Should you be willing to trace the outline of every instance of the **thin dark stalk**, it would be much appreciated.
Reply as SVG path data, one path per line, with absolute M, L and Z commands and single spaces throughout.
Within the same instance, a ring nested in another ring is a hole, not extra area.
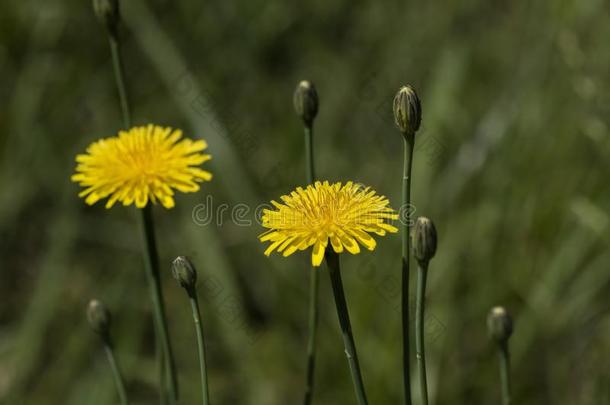
M 304 401 L 304 405 L 311 404 L 313 397 L 315 377 L 316 347 L 316 342 L 318 318 L 319 272 L 314 266 L 310 270 L 309 299 L 309 305 L 308 328 L 309 333 L 307 349 L 307 360 L 306 383 Z M 313 184 L 315 180 L 313 141 L 313 130 L 312 126 L 305 126 L 305 150 L 307 161 L 307 180 L 309 184 Z
M 124 67 L 121 53 L 120 44 L 117 37 L 110 34 L 109 39 L 112 56 L 114 74 L 119 95 L 120 104 L 123 118 L 124 129 L 128 130 L 131 126 L 131 122 L 130 105 L 128 99 L 124 77 Z
M 157 359 L 158 369 L 157 373 L 159 384 L 159 403 L 162 405 L 167 405 L 169 401 L 168 394 L 165 389 L 166 373 L 165 361 L 163 353 L 163 347 L 159 339 L 155 339 L 155 351 Z M 160 332 L 158 332 L 157 327 L 157 322 L 154 322 L 155 328 L 155 336 L 160 336 Z
M 426 372 L 425 346 L 424 337 L 424 322 L 425 300 L 425 294 L 428 263 L 419 263 L 418 268 L 417 290 L 416 305 L 416 316 L 415 325 L 416 333 L 415 337 L 416 341 L 416 355 L 419 371 L 419 379 L 421 399 L 423 405 L 428 405 L 427 377 Z
M 175 366 L 166 319 L 163 296 L 161 286 L 158 257 L 151 206 L 147 205 L 139 210 L 141 213 L 141 223 L 145 265 L 150 289 L 151 299 L 153 303 L 153 310 L 156 329 L 161 346 L 165 365 L 168 369 L 168 382 L 170 394 L 170 400 L 173 404 L 178 398 L 178 385 Z M 161 381 L 162 386 L 166 385 Z
M 319 283 L 318 270 L 313 267 L 310 270 L 310 284 L 309 307 L 309 318 L 308 322 L 309 336 L 307 350 L 307 371 L 304 404 L 307 405 L 311 404 L 314 390 L 314 384 L 316 349 L 316 341 L 318 318 L 318 307 Z
M 146 207 L 140 210 L 144 245 L 144 256 L 153 305 L 156 333 L 160 342 L 161 352 L 161 358 L 159 367 L 161 404 L 166 403 L 164 387 L 169 386 L 171 404 L 178 399 L 178 386 L 167 326 L 165 319 L 164 303 L 160 284 L 158 260 L 152 215 L 149 204 Z M 131 114 L 125 82 L 124 66 L 119 41 L 117 34 L 109 34 L 109 40 L 112 57 L 114 73 L 119 96 L 124 128 L 128 130 L 131 126 Z M 169 374 L 165 383 L 166 367 Z
M 499 351 L 500 373 L 501 384 L 502 398 L 502 405 L 511 405 L 511 394 L 510 371 L 510 359 L 508 345 L 508 341 L 504 342 L 499 344 Z
M 202 394 L 202 401 L 203 405 L 210 405 L 209 396 L 208 381 L 204 338 L 203 329 L 197 295 L 196 291 L 189 292 L 189 296 L 197 337 L 199 360 L 201 378 Z
M 309 126 L 305 126 L 304 133 L 305 131 L 305 150 L 307 161 L 307 180 L 309 184 L 313 184 L 315 180 L 314 158 L 313 139 L 313 125 Z
M 113 348 L 112 344 L 108 341 L 104 341 L 103 345 L 108 361 L 110 365 L 114 380 L 115 384 L 119 397 L 121 405 L 127 405 L 129 404 L 123 379 L 121 372 L 115 357 Z
M 343 337 L 345 351 L 350 369 L 356 397 L 358 405 L 366 405 L 368 404 L 359 364 L 354 340 L 351 328 L 351 325 L 340 272 L 340 263 L 338 254 L 329 247 L 326 251 L 326 260 L 328 268 L 334 296 L 340 325 Z
M 402 183 L 402 206 L 403 214 L 401 218 L 402 256 L 402 297 L 401 302 L 402 314 L 403 366 L 403 383 L 405 395 L 405 405 L 412 405 L 410 381 L 410 357 L 409 306 L 409 295 L 410 259 L 411 245 L 410 230 L 411 226 L 410 209 L 411 204 L 410 193 L 412 163 L 414 144 L 414 133 L 404 133 L 404 161 Z

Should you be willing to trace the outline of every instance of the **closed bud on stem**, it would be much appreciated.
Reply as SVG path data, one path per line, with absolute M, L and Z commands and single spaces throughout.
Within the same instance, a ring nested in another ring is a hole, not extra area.
M 432 221 L 425 217 L 418 217 L 414 226 L 412 240 L 413 252 L 416 259 L 421 263 L 426 263 L 433 258 L 436 252 L 437 244 L 437 233 L 434 225 Z
M 317 114 L 319 104 L 318 95 L 313 83 L 303 80 L 297 86 L 294 93 L 293 100 L 296 113 L 302 119 L 306 126 L 311 127 L 312 124 Z
M 491 309 L 487 318 L 487 325 L 490 338 L 498 343 L 506 343 L 513 332 L 513 322 L 511 317 L 504 307 L 496 306 Z
M 197 278 L 197 273 L 194 267 L 187 257 L 183 256 L 178 256 L 172 263 L 172 271 L 173 277 L 177 280 L 179 284 L 189 292 L 194 290 L 196 284 Z
M 419 129 L 421 121 L 421 106 L 420 101 L 415 91 L 412 87 L 407 85 L 400 88 L 394 99 L 393 106 L 393 111 L 395 123 L 396 125 L 403 134 L 414 134 Z
M 107 337 L 108 336 L 111 319 L 110 313 L 102 302 L 98 300 L 94 299 L 89 302 L 87 309 L 87 318 L 90 325 L 94 332 L 95 332 L 103 337 Z
M 120 16 L 119 5 L 118 0 L 93 0 L 93 6 L 95 13 L 100 21 L 106 26 L 111 35 L 116 35 L 118 30 L 118 25 L 120 20 Z

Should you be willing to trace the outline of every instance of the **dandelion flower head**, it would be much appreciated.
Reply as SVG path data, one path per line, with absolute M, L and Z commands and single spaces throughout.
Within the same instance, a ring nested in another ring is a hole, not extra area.
M 300 187 L 281 198 L 282 203 L 271 201 L 275 209 L 263 211 L 262 226 L 269 229 L 259 237 L 260 242 L 271 242 L 264 254 L 268 256 L 274 251 L 281 253 L 286 257 L 297 251 L 312 247 L 311 261 L 313 266 L 319 266 L 323 259 L 325 250 L 329 243 L 337 254 L 346 251 L 352 254 L 359 254 L 361 245 L 370 250 L 375 250 L 376 242 L 370 233 L 383 236 L 388 232 L 397 232 L 397 228 L 386 222 L 398 219 L 398 215 L 389 205 L 389 201 L 386 197 L 378 195 L 373 189 L 351 182 L 330 184 L 326 181 L 309 185 L 304 189 Z
M 200 153 L 208 147 L 204 140 L 194 140 L 183 138 L 181 130 L 151 125 L 135 127 L 127 131 L 120 131 L 117 136 L 101 139 L 91 144 L 84 153 L 76 156 L 76 172 L 70 179 L 85 188 L 79 194 L 89 206 L 107 197 L 106 208 L 112 207 L 117 201 L 126 206 L 134 204 L 139 208 L 145 207 L 149 201 L 154 203 L 158 202 L 166 208 L 171 208 L 175 205 L 174 190 L 186 193 L 199 191 L 201 182 L 211 180 L 212 174 L 198 166 L 211 159 L 210 155 Z

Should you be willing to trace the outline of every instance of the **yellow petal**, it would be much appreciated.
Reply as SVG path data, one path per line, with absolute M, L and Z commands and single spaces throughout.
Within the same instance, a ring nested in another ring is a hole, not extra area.
M 321 263 L 324 257 L 324 252 L 325 250 L 320 241 L 319 241 L 317 242 L 316 242 L 312 250 L 312 266 L 316 267 L 320 266 Z
M 284 241 L 281 239 L 280 239 L 271 244 L 265 251 L 264 253 L 267 257 L 268 256 Z
M 332 235 L 331 237 L 330 235 L 330 241 L 334 251 L 337 253 L 342 253 L 343 251 L 343 246 L 340 240 L 336 235 Z
M 348 252 L 352 254 L 356 254 L 360 253 L 360 249 L 359 246 L 355 240 L 350 236 L 344 233 L 342 233 L 338 235 L 343 245 Z
M 350 229 L 349 232 L 352 235 L 360 242 L 369 250 L 373 250 L 376 246 L 376 241 L 368 234 L 367 233 L 357 229 Z

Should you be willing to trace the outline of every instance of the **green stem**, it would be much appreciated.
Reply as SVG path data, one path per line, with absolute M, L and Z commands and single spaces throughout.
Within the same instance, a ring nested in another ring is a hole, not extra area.
M 121 372 L 115 357 L 112 345 L 109 341 L 104 341 L 104 349 L 109 363 L 111 368 L 115 384 L 119 397 L 121 405 L 128 405 L 128 401 L 125 387 Z
M 201 378 L 202 394 L 202 401 L 203 405 L 209 405 L 209 398 L 208 381 L 205 348 L 205 344 L 200 311 L 198 303 L 197 292 L 193 289 L 189 293 L 189 298 L 191 306 L 197 337 L 199 360 Z
M 404 133 L 404 161 L 402 183 L 402 203 L 401 208 L 404 214 L 401 218 L 402 258 L 402 322 L 403 356 L 403 383 L 405 395 L 405 405 L 412 405 L 410 381 L 410 354 L 409 350 L 410 346 L 409 317 L 409 297 L 410 255 L 411 247 L 410 230 L 411 226 L 410 209 L 411 204 L 410 195 L 410 189 L 414 140 L 414 133 Z
M 142 235 L 144 247 L 144 257 L 146 270 L 153 306 L 153 310 L 156 330 L 163 350 L 162 351 L 165 365 L 168 369 L 168 382 L 170 393 L 170 400 L 173 404 L 178 398 L 178 384 L 176 376 L 176 372 L 166 319 L 163 296 L 161 286 L 158 257 L 151 206 L 149 204 L 140 210 L 141 214 L 141 221 Z M 161 380 L 161 387 L 166 385 Z
M 155 351 L 157 358 L 158 370 L 157 374 L 160 385 L 159 386 L 159 401 L 161 405 L 166 405 L 169 403 L 168 396 L 164 387 L 165 385 L 164 383 L 166 379 L 166 372 L 165 361 L 163 353 L 163 347 L 159 339 L 155 339 Z M 155 330 L 155 336 L 160 336 L 160 333 L 157 329 L 157 322 L 154 322 Z
M 508 345 L 508 341 L 499 344 L 500 375 L 501 380 L 502 398 L 502 405 L 510 405 L 511 403 L 510 366 L 510 359 Z
M 306 383 L 304 399 L 304 405 L 311 404 L 313 397 L 315 376 L 316 342 L 318 318 L 319 272 L 314 266 L 310 270 L 309 299 L 309 306 L 308 329 L 309 333 L 307 349 L 307 360 Z M 313 144 L 313 130 L 312 126 L 305 126 L 305 150 L 307 162 L 307 180 L 309 184 L 314 184 L 315 178 Z
M 307 161 L 307 180 L 309 184 L 313 184 L 315 180 L 314 160 L 313 141 L 313 126 L 305 126 L 305 150 Z
M 416 334 L 416 355 L 419 371 L 419 378 L 421 399 L 423 405 L 428 405 L 427 377 L 426 374 L 425 349 L 424 336 L 424 322 L 425 300 L 425 294 L 428 263 L 419 263 L 418 268 L 417 290 L 416 307 L 416 320 L 415 324 Z
M 142 218 L 145 246 L 145 260 L 147 264 L 147 271 L 153 300 L 155 317 L 155 329 L 157 337 L 157 354 L 159 358 L 159 375 L 160 383 L 159 387 L 160 401 L 162 405 L 167 403 L 165 388 L 169 383 L 172 404 L 177 398 L 177 383 L 169 341 L 163 307 L 163 302 L 158 273 L 158 262 L 150 206 L 147 205 L 142 211 Z M 131 126 L 131 114 L 125 82 L 124 65 L 117 33 L 109 33 L 109 42 L 112 56 L 113 68 L 121 109 L 124 129 L 128 130 Z M 166 373 L 166 368 L 169 364 L 169 377 Z
M 116 80 L 117 90 L 118 88 L 120 102 L 124 125 L 124 129 L 128 130 L 131 126 L 131 117 L 124 77 L 124 67 L 121 53 L 120 44 L 116 36 L 110 35 L 109 38 L 111 51 L 112 55 L 114 75 Z
M 365 391 L 353 336 L 352 334 L 351 325 L 340 272 L 340 263 L 338 254 L 334 252 L 330 246 L 326 249 L 326 259 L 333 291 L 340 325 L 343 337 L 345 351 L 348 361 L 358 405 L 368 405 Z
M 304 404 L 307 405 L 311 404 L 313 398 L 314 384 L 314 378 L 316 350 L 316 341 L 318 318 L 318 296 L 319 284 L 318 269 L 313 266 L 310 270 L 310 285 L 309 308 L 309 321 L 308 325 L 309 329 L 309 337 L 307 349 L 307 366 L 306 387 L 305 391 Z

